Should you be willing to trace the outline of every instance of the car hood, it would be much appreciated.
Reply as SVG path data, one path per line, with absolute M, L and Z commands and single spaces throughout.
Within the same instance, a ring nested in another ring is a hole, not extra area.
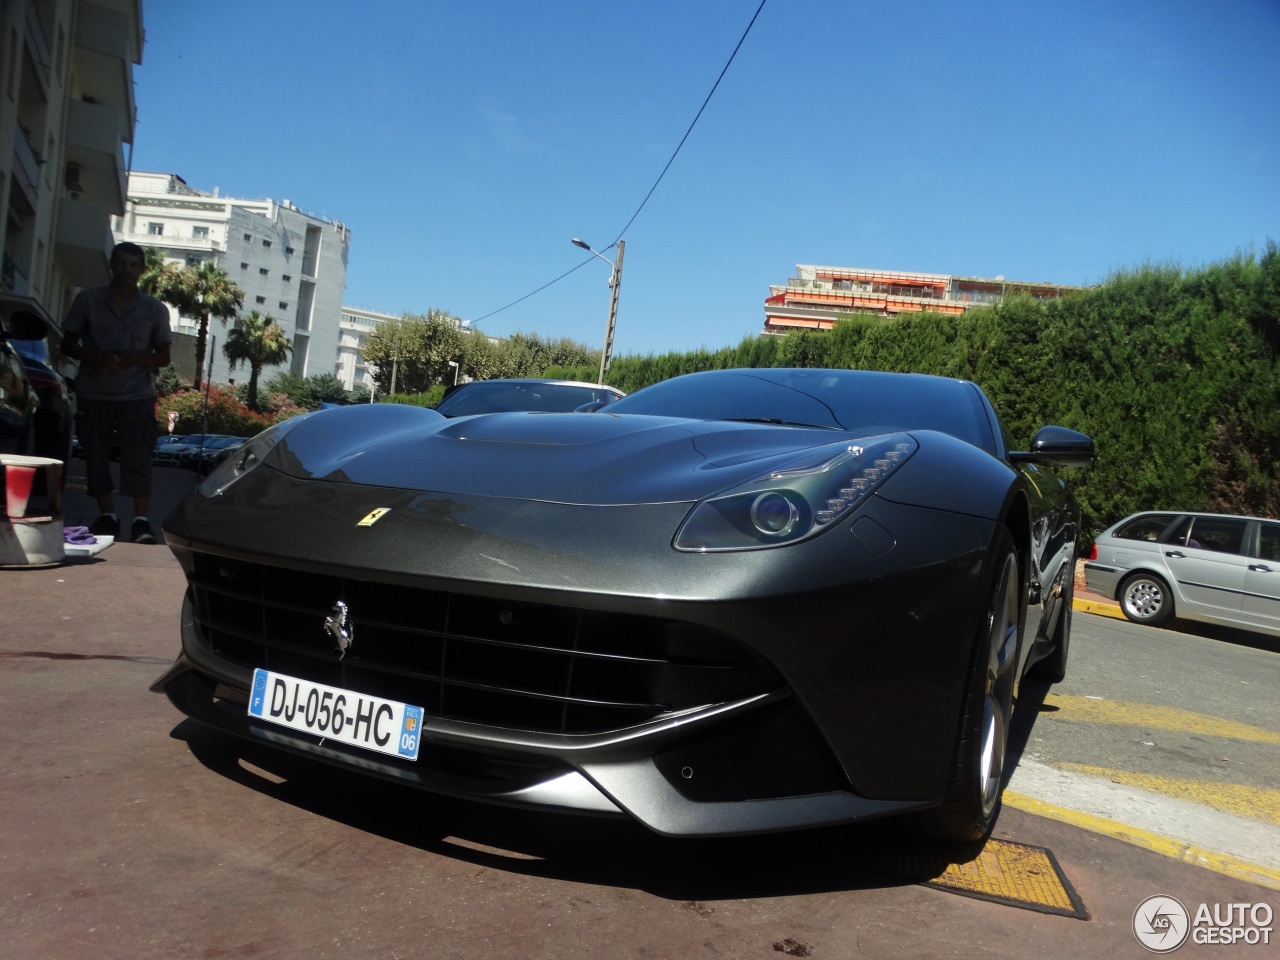
M 820 428 L 614 415 L 607 413 L 502 413 L 449 420 L 431 411 L 387 405 L 336 410 L 314 415 L 288 432 L 273 449 L 265 464 L 294 477 L 390 488 L 590 505 L 612 505 L 692 501 L 757 476 L 809 449 L 850 439 L 857 434 Z

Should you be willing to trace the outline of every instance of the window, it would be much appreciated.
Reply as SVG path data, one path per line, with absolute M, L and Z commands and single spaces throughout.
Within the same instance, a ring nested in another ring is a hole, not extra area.
M 255 299 L 256 303 L 261 304 L 265 304 L 266 300 L 265 296 L 257 296 Z
M 153 222 L 148 224 L 148 234 L 154 236 L 159 236 L 163 235 L 164 229 L 164 223 L 155 223 Z
M 294 253 L 294 248 L 291 246 L 286 246 L 283 251 L 288 255 Z
M 272 246 L 272 242 L 268 239 L 262 239 L 262 246 L 265 248 L 269 248 Z
M 269 269 L 264 267 L 259 269 L 259 273 L 261 276 L 265 276 L 269 275 Z
M 1260 541 L 1259 558 L 1274 561 L 1280 561 L 1280 524 L 1264 523 L 1260 531 Z
M 1240 554 L 1247 523 L 1243 520 L 1209 517 L 1200 517 L 1195 519 L 1191 529 L 1191 537 L 1199 542 L 1201 549 L 1225 553 Z
M 209 239 L 209 228 L 206 226 L 198 226 L 193 226 L 192 235 L 194 239 Z
M 1176 519 L 1176 515 L 1170 514 L 1149 514 L 1137 518 L 1114 532 L 1114 536 L 1119 539 L 1136 540 L 1155 542 L 1159 540 L 1164 530 Z
M 282 275 L 282 280 L 286 283 L 291 283 L 292 279 L 291 275 L 284 274 L 286 275 Z
M 188 266 L 197 267 L 203 263 L 203 258 L 196 256 L 189 256 L 184 260 Z
M 289 305 L 287 301 L 279 301 L 278 305 L 281 310 L 288 310 Z
M 242 238 L 246 241 L 251 241 L 253 236 L 249 233 L 244 233 Z
M 239 267 L 243 270 L 247 270 L 249 266 L 250 265 L 246 262 L 241 262 Z

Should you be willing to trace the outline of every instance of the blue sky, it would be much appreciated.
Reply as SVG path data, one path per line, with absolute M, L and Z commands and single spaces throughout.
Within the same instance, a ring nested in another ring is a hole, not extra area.
M 576 236 L 603 252 L 627 229 L 614 356 L 730 346 L 760 331 L 768 289 L 809 263 L 1089 284 L 1147 263 L 1197 267 L 1280 242 L 1280 2 L 1273 0 L 1079 0 L 1051 2 L 768 0 L 704 111 L 653 194 L 645 201 L 756 13 L 760 0 L 276 0 L 143 0 L 146 51 L 135 73 L 138 113 L 131 167 L 180 174 L 192 187 L 233 196 L 286 199 L 353 229 L 345 303 L 395 314 L 443 308 L 497 337 L 520 331 L 600 345 L 608 308 L 608 266 L 571 245 Z

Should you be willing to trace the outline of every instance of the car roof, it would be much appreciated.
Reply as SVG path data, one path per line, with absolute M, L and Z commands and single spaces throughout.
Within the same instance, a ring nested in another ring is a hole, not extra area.
M 1150 509 L 1135 512 L 1123 518 L 1111 526 L 1118 526 L 1140 517 L 1156 515 L 1165 515 L 1199 517 L 1230 519 L 1271 521 L 1275 522 L 1278 518 L 1225 513 L 1219 513 L 1208 511 L 1181 510 L 1175 509 Z

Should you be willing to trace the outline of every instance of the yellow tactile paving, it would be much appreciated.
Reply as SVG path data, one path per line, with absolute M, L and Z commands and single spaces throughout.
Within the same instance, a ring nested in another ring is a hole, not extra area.
M 1042 717 L 1174 731 L 1252 742 L 1280 744 L 1280 732 L 1177 708 L 1065 694 L 1049 694 L 1044 700 L 1046 707 L 1057 707 L 1057 712 L 1042 712 Z
M 891 874 L 952 892 L 1048 913 L 1087 919 L 1088 913 L 1050 852 L 1044 849 L 1010 841 L 991 839 L 979 847 L 950 848 L 942 847 L 896 851 L 883 857 L 879 865 Z
M 1280 790 L 1242 785 L 1199 780 L 1172 778 L 1149 774 L 1134 773 L 1078 763 L 1055 763 L 1053 767 L 1104 777 L 1112 782 L 1135 787 L 1176 799 L 1185 800 L 1249 819 L 1280 825 Z

